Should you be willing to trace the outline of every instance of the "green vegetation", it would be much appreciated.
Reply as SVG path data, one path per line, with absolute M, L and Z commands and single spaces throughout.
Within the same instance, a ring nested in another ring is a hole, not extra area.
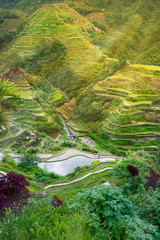
M 108 149 L 118 155 L 118 151 L 122 153 L 129 149 L 136 150 L 143 148 L 147 151 L 157 151 L 159 146 L 158 138 L 160 131 L 157 110 L 160 102 L 155 99 L 159 99 L 159 76 L 153 75 L 155 68 L 158 70 L 159 66 L 131 65 L 125 65 L 113 75 L 108 77 L 94 86 L 93 90 L 86 91 L 86 95 L 76 109 L 75 114 L 75 119 L 80 118 L 87 127 L 88 125 L 92 133 L 87 133 L 103 147 Z M 146 85 L 148 83 L 148 87 L 146 90 Z
M 2 130 L 2 126 L 7 127 L 7 123 L 9 119 L 8 120 L 7 113 L 8 112 L 10 107 L 7 105 L 8 101 L 6 98 L 8 97 L 12 97 L 15 96 L 15 93 L 13 85 L 9 84 L 7 80 L 4 80 L 0 79 L 0 130 Z
M 124 189 L 122 189 L 110 186 L 111 187 L 100 187 L 91 191 L 86 192 L 85 194 L 81 193 L 80 197 L 82 204 L 82 206 L 86 208 L 88 213 L 91 217 L 91 220 L 89 224 L 91 228 L 95 232 L 95 236 L 99 239 L 106 239 L 113 238 L 120 239 L 118 238 L 127 239 L 147 239 L 151 238 L 154 239 L 158 239 L 159 235 L 158 228 L 157 228 L 151 224 L 146 223 L 145 221 L 140 218 L 136 211 L 136 205 L 131 201 L 125 195 Z
M 47 199 L 43 199 L 37 202 L 33 200 L 28 204 L 26 208 L 24 208 L 21 215 L 17 218 L 13 217 L 11 213 L 7 213 L 7 217 L 9 224 L 6 223 L 5 220 L 0 224 L 0 229 L 3 225 L 3 229 L 0 234 L 0 235 L 4 240 L 13 239 L 24 239 L 29 240 L 31 237 L 36 240 L 44 240 L 42 239 L 50 240 L 54 238 L 55 240 L 64 239 L 74 239 L 78 240 L 83 239 L 93 240 L 91 231 L 87 228 L 87 218 L 85 212 L 82 212 L 76 211 L 72 214 L 66 206 L 55 209 L 51 206 L 49 204 L 50 201 L 47 201 Z M 27 228 L 25 227 L 27 223 Z M 10 233 L 8 232 L 10 228 Z
M 28 154 L 23 154 L 25 155 L 21 158 L 19 164 L 18 162 L 18 167 L 22 168 L 23 169 L 27 169 L 29 170 L 37 166 L 40 161 L 41 163 L 41 159 L 35 155 L 31 155 L 27 153 Z
M 160 126 L 159 116 L 160 112 L 159 86 L 160 74 L 160 41 L 159 0 L 150 1 L 138 0 L 131 1 L 123 0 L 78 0 L 36 0 L 32 1 L 22 0 L 0 0 L 0 35 L 0 99 L 0 149 L 5 153 L 18 153 L 23 156 L 17 165 L 10 156 L 5 154 L 0 164 L 0 171 L 24 175 L 29 184 L 28 189 L 31 195 L 27 205 L 23 207 L 22 211 L 16 214 L 10 208 L 6 212 L 6 217 L 0 220 L 0 239 L 7 240 L 33 239 L 42 240 L 62 239 L 71 240 L 119 240 L 160 240 L 160 204 L 159 178 L 160 154 L 159 150 Z M 41 159 L 34 154 L 41 153 L 56 153 L 67 148 L 75 148 L 82 151 L 102 153 L 106 155 L 110 152 L 117 155 L 116 161 L 101 162 L 95 158 L 90 166 L 76 167 L 73 172 L 64 177 L 41 169 L 38 165 Z M 1 186 L 0 191 L 0 216 L 5 201 Z M 71 141 L 64 127 L 66 125 L 75 139 Z M 118 156 L 124 156 L 123 161 L 118 161 Z M 59 204 L 57 209 L 54 204 L 54 198 Z M 12 205 L 16 206 L 16 197 Z M 57 185 L 45 188 L 50 184 Z
M 158 150 L 159 122 L 158 118 L 159 108 L 159 82 L 159 65 L 157 55 L 158 51 L 152 49 L 157 49 L 158 39 L 158 14 L 157 1 L 147 3 L 144 9 L 144 1 L 137 0 L 133 2 L 128 2 L 115 0 L 111 2 L 107 1 L 100 2 L 94 1 L 73 1 L 51 4 L 56 1 L 49 1 L 43 6 L 43 1 L 28 3 L 24 0 L 17 1 L 15 7 L 28 11 L 27 17 L 19 29 L 19 33 L 12 43 L 8 44 L 1 56 L 2 66 L 0 70 L 2 73 L 9 68 L 15 69 L 15 74 L 9 71 L 10 81 L 14 82 L 18 95 L 22 98 L 22 102 L 15 100 L 9 102 L 16 107 L 12 115 L 14 124 L 21 129 L 26 127 L 35 132 L 46 133 L 50 136 L 61 132 L 63 126 L 59 114 L 67 120 L 73 131 L 76 130 L 76 124 L 80 130 L 86 129 L 87 135 L 93 136 L 102 147 L 116 154 L 123 154 L 130 149 L 134 150 L 143 149 L 153 152 Z M 2 21 L 8 15 L 10 19 L 20 19 L 23 14 L 16 10 L 4 10 L 1 17 Z M 69 142 L 57 144 L 51 142 L 48 146 L 49 150 L 69 146 L 78 146 Z M 19 67 L 24 68 L 26 72 L 19 76 Z M 152 9 L 152 22 L 148 15 Z M 136 64 L 125 63 L 127 59 Z M 83 148 L 88 150 L 88 145 Z M 140 65 L 145 64 L 155 64 L 153 65 Z
M 38 157 L 36 155 L 32 155 L 26 152 L 25 155 L 19 163 L 18 166 L 15 163 L 9 155 L 4 156 L 4 157 L 1 163 L 0 164 L 0 170 L 7 172 L 18 174 L 21 174 L 25 176 L 27 180 L 30 184 L 29 190 L 33 193 L 37 191 L 39 191 L 38 192 L 43 190 L 43 184 L 50 183 L 55 179 L 59 179 L 61 177 L 60 176 L 53 173 L 50 173 L 44 170 L 40 169 L 37 165 L 37 161 L 40 161 Z M 42 185 L 40 184 L 38 186 L 38 183 L 43 183 Z
M 22 11 L 16 10 L 0 9 L 0 50 L 5 47 L 13 40 L 15 39 L 17 34 L 24 19 L 25 15 Z
M 159 0 L 145 2 L 140 0 L 130 1 L 121 0 L 123 1 L 116 0 L 110 1 L 106 0 L 102 1 L 94 0 L 86 0 L 85 2 L 92 6 L 97 7 L 104 10 L 103 16 L 102 18 L 102 14 L 99 14 L 99 19 L 104 22 L 108 31 L 106 36 L 102 36 L 106 40 L 102 42 L 101 39 L 98 43 L 99 46 L 106 49 L 106 53 L 111 57 L 122 58 L 129 59 L 135 62 L 154 65 L 159 65 L 160 63 L 158 57 L 160 36 L 159 31 L 159 9 Z M 97 16 L 95 13 L 95 17 L 97 20 Z
M 38 176 L 39 172 L 38 168 L 28 170 L 15 173 L 22 173 L 26 176 L 26 180 L 30 179 L 30 183 L 29 190 L 32 196 L 27 205 L 23 207 L 22 211 L 16 215 L 10 210 L 6 212 L 6 217 L 0 220 L 0 237 L 6 240 L 13 239 L 30 239 L 30 237 L 37 239 L 87 239 L 106 239 L 115 238 L 130 239 L 150 240 L 148 239 L 158 240 L 160 235 L 159 217 L 160 209 L 159 203 L 160 199 L 159 188 L 158 184 L 154 190 L 151 186 L 147 192 L 146 187 L 149 179 L 144 177 L 148 176 L 151 169 L 157 170 L 157 160 L 158 156 L 151 155 L 142 151 L 135 153 L 130 152 L 123 161 L 118 163 L 113 170 L 106 173 L 102 176 L 102 173 L 94 179 L 87 179 L 78 184 L 78 182 L 68 187 L 67 186 L 46 190 L 48 196 L 42 197 L 34 197 L 33 193 L 43 191 L 42 187 L 32 183 L 33 172 Z M 3 171 L 7 168 L 11 171 L 16 167 L 15 163 L 7 158 L 0 163 L 0 167 Z M 53 194 L 55 194 L 63 201 L 63 206 L 56 208 L 53 207 L 52 202 Z M 134 178 L 134 182 L 130 172 L 126 168 L 131 165 L 138 169 L 138 173 Z M 112 186 L 98 186 L 107 181 L 111 182 Z M 61 182 L 65 179 L 55 178 L 51 182 Z M 86 174 L 82 170 L 80 174 Z M 91 170 L 86 168 L 86 172 Z M 52 176 L 48 174 L 48 178 Z

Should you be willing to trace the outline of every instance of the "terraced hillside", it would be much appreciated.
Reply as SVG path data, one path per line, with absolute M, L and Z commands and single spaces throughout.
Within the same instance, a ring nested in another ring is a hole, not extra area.
M 16 93 L 16 97 L 12 97 L 8 99 L 8 104 L 10 108 L 9 115 L 9 126 L 10 130 L 8 133 L 5 128 L 4 131 L 0 132 L 0 148 L 5 149 L 14 147 L 16 148 L 24 145 L 28 146 L 31 140 L 25 140 L 28 136 L 33 135 L 34 141 L 30 146 L 36 146 L 39 141 L 36 134 L 30 134 L 31 131 L 35 132 L 40 131 L 45 132 L 49 131 L 51 133 L 56 131 L 54 117 L 47 114 L 46 109 L 43 109 L 39 102 L 35 98 L 36 92 L 30 85 L 28 80 L 34 81 L 36 78 L 36 76 L 33 77 L 25 72 L 23 69 L 10 69 L 1 76 L 4 79 L 9 79 L 9 83 L 13 84 L 15 93 Z M 64 96 L 57 95 L 59 98 Z M 57 98 L 56 94 L 55 95 Z
M 38 144 L 38 138 L 34 135 L 30 134 L 31 131 L 37 128 L 38 125 L 42 124 L 42 122 L 47 123 L 48 119 L 45 117 L 45 113 L 38 103 L 34 100 L 33 99 L 21 98 L 17 99 L 15 98 L 10 101 L 12 105 L 16 105 L 17 107 L 10 115 L 10 133 L 6 134 L 2 132 L 1 136 L 0 137 L 0 150 L 3 150 L 9 148 L 17 148 L 22 146 L 34 146 Z M 26 98 L 26 94 L 25 92 L 25 96 Z M 29 137 L 33 137 L 32 139 Z
M 92 44 L 89 40 L 89 31 L 97 31 L 97 27 L 96 29 L 91 22 L 87 20 L 87 18 L 83 17 L 74 10 L 65 4 L 55 4 L 51 5 L 47 5 L 42 8 L 36 12 L 28 19 L 28 23 L 24 29 L 20 36 L 12 47 L 9 52 L 13 52 L 16 51 L 21 57 L 25 58 L 34 54 L 36 47 L 40 43 L 42 39 L 52 39 L 56 38 L 62 42 L 67 48 L 68 57 L 72 68 L 76 71 L 75 72 L 81 73 L 86 75 L 87 72 L 94 71 L 100 66 L 97 64 L 101 54 L 97 47 Z
M 26 83 L 24 87 L 24 83 L 27 81 L 22 82 L 19 80 L 20 81 L 19 86 L 17 81 L 17 89 L 21 88 L 20 92 L 18 89 L 18 92 L 19 98 L 11 98 L 10 101 L 10 105 L 13 106 L 17 106 L 10 114 L 10 125 L 9 123 L 10 129 L 10 133 L 9 131 L 7 135 L 4 130 L 0 135 L 0 149 L 15 148 L 23 146 L 32 146 L 37 145 L 38 141 L 38 140 L 35 134 L 34 138 L 30 133 L 32 129 L 36 129 L 38 125 L 47 123 L 48 121 L 44 111 L 41 107 L 36 101 L 32 99 L 32 95 L 31 94 L 32 92 L 29 86 L 26 87 Z M 30 137 L 32 136 L 32 140 Z M 27 137 L 29 137 L 29 138 L 28 140 Z M 30 142 L 33 141 L 32 143 Z
M 24 12 L 16 10 L 8 10 L 0 8 L 0 34 L 1 38 L 4 34 L 17 32 L 18 28 L 22 22 L 23 20 L 24 22 L 25 16 Z
M 69 2 L 45 5 L 27 18 L 23 28 L 15 40 L 12 46 L 9 46 L 7 51 L 2 54 L 9 55 L 16 52 L 22 61 L 21 63 L 24 68 L 32 74 L 38 75 L 43 78 L 45 83 L 39 92 L 42 106 L 53 104 L 53 108 L 57 108 L 58 111 L 63 118 L 71 120 L 71 126 L 82 125 L 81 129 L 93 129 L 101 135 L 107 136 L 105 140 L 112 150 L 116 148 L 123 152 L 129 149 L 138 149 L 145 148 L 146 150 L 153 151 L 159 147 L 159 134 L 160 130 L 159 113 L 159 76 L 160 68 L 157 66 L 146 65 L 126 64 L 120 71 L 115 72 L 120 68 L 122 61 L 118 62 L 119 55 L 127 50 L 128 43 L 128 39 L 133 40 L 137 33 L 138 29 L 142 27 L 143 21 L 141 14 L 137 15 L 135 10 L 132 17 L 126 23 L 122 20 L 123 27 L 118 27 L 117 22 L 113 25 L 107 20 L 108 14 L 116 13 L 100 7 L 94 9 L 91 5 L 86 8 L 87 4 L 82 1 L 75 3 Z M 15 103 L 19 106 L 17 112 L 12 115 L 15 122 L 23 126 L 41 126 L 43 130 L 47 124 L 54 124 L 50 117 L 44 114 L 38 103 L 34 100 L 34 96 L 27 81 L 24 77 L 19 77 L 14 81 L 18 94 L 24 100 L 18 103 L 15 98 Z M 60 88 L 65 91 L 63 104 L 57 105 L 53 103 L 51 86 Z M 97 39 L 106 41 L 104 48 L 97 43 Z M 33 80 L 33 86 L 37 88 L 39 83 Z M 109 56 L 117 58 L 108 58 L 107 52 Z M 123 60 L 125 63 L 126 54 Z M 132 59 L 136 59 L 136 54 Z
M 103 126 L 101 130 L 111 138 L 111 145 L 122 151 L 130 149 L 134 150 L 141 149 L 141 148 L 149 151 L 153 151 L 160 147 L 160 76 L 156 75 L 160 71 L 160 67 L 156 66 L 138 65 L 135 64 L 131 65 L 126 65 L 123 69 L 118 71 L 115 75 L 111 76 L 95 85 L 94 90 L 97 95 L 103 98 L 106 98 L 109 103 L 107 118 L 102 123 Z
M 71 100 L 67 103 L 66 103 L 58 109 L 58 111 L 64 119 L 66 119 L 71 115 L 74 110 L 74 109 L 76 106 L 76 99 L 74 98 Z

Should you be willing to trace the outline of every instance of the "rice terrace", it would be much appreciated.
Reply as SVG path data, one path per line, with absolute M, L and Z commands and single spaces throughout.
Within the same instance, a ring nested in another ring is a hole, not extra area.
M 0 0 L 0 240 L 154 240 L 160 240 L 160 16 L 160 0 L 31 0 Z

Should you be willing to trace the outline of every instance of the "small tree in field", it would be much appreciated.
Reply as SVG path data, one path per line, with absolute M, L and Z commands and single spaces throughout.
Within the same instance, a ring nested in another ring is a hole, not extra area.
M 127 169 L 130 173 L 132 177 L 133 182 L 136 175 L 137 177 L 139 174 L 139 170 L 135 167 L 131 165 L 129 165 L 128 164 Z
M 33 167 L 37 167 L 39 165 L 37 164 L 41 162 L 41 160 L 37 155 L 33 155 L 29 153 L 25 153 L 23 157 L 21 158 L 19 164 L 18 162 L 18 167 L 29 170 L 33 168 Z

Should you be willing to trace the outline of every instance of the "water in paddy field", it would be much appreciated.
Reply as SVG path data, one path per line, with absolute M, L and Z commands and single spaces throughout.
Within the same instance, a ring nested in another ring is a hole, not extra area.
M 79 166 L 91 165 L 94 160 L 97 160 L 97 158 L 93 159 L 87 158 L 89 157 L 81 156 L 75 156 L 73 157 L 72 157 L 67 160 L 58 162 L 44 163 L 40 163 L 39 166 L 40 167 L 49 172 L 53 172 L 59 175 L 64 176 L 74 171 L 75 168 Z

